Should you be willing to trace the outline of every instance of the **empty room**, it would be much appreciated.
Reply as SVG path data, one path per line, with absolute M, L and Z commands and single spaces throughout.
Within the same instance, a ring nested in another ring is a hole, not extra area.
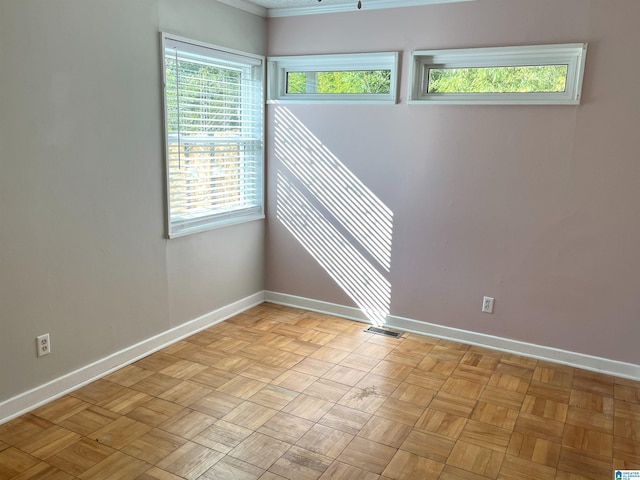
M 640 480 L 640 110 L 639 1 L 633 0 L 0 0 L 0 479 L 425 480 Z

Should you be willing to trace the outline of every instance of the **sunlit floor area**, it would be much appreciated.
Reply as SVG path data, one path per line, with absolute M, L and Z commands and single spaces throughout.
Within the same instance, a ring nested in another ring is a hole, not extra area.
M 339 480 L 432 479 L 451 480 L 522 479 L 614 479 L 614 469 L 640 469 L 640 383 L 513 355 L 412 334 L 396 339 L 364 332 L 361 323 L 265 303 L 162 350 L 32 412 L 0 426 L 0 479 L 106 479 Z

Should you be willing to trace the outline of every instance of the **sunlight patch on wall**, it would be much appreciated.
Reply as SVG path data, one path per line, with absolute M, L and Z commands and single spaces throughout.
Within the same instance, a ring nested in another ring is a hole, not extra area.
M 389 271 L 391 264 L 392 212 L 350 171 L 287 109 L 280 107 L 275 111 L 275 155 L 284 168 L 278 170 L 276 188 L 276 217 L 306 250 L 355 303 L 373 324 L 382 326 L 390 312 L 391 284 L 380 270 Z
M 335 218 L 367 251 L 387 272 L 390 268 L 391 258 L 392 224 L 393 218 L 391 210 L 379 199 L 348 169 L 286 108 L 277 108 L 275 115 L 276 124 L 275 133 L 275 148 L 277 157 L 322 204 Z

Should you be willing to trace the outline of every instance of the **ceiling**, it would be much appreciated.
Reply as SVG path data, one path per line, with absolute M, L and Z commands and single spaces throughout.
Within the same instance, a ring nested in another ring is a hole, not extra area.
M 246 0 L 217 0 L 223 3 L 239 8 L 264 17 L 275 17 L 340 12 L 357 11 L 357 0 Z M 362 0 L 362 10 L 372 9 L 395 8 L 433 4 L 461 2 L 475 0 Z

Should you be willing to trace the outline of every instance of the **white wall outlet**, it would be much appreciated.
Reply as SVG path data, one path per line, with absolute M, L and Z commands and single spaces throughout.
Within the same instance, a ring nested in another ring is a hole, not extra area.
M 43 335 L 36 337 L 37 351 L 37 356 L 39 357 L 43 356 L 48 355 L 51 351 L 50 337 L 48 333 Z
M 487 313 L 493 313 L 494 305 L 494 298 L 492 297 L 485 296 L 483 299 L 482 312 Z

